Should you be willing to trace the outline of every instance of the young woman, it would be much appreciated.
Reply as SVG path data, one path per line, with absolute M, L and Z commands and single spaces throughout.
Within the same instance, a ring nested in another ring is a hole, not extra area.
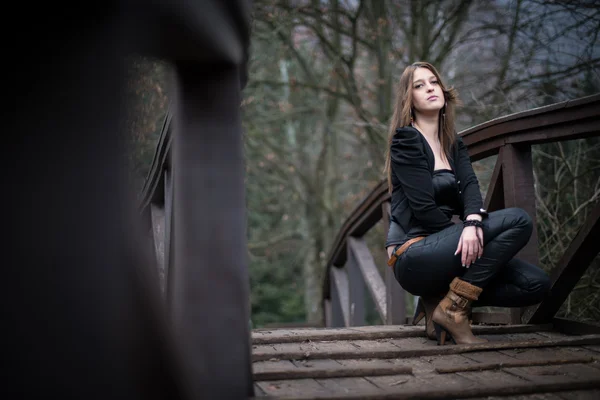
M 454 117 L 457 95 L 454 89 L 445 87 L 436 69 L 430 63 L 418 62 L 407 67 L 400 79 L 396 102 L 390 128 L 386 166 L 391 196 L 391 219 L 386 246 L 396 278 L 401 286 L 410 293 L 420 297 L 413 324 L 426 317 L 426 335 L 442 344 L 451 337 L 457 344 L 486 342 L 481 338 L 475 337 L 471 330 L 469 318 L 472 306 L 522 307 L 539 303 L 549 290 L 550 282 L 546 273 L 536 266 L 514 257 L 530 238 L 532 231 L 532 220 L 526 212 L 518 208 L 510 208 L 488 213 L 484 209 L 478 181 L 472 167 L 465 145 L 455 132 Z M 464 223 L 456 224 L 450 220 L 456 214 Z

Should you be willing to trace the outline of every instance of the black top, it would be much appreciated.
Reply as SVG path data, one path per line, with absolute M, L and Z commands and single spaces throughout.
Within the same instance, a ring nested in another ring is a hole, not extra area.
M 441 170 L 434 170 L 432 180 L 435 202 L 439 209 L 450 219 L 451 219 L 453 215 L 459 215 L 462 211 L 459 190 L 456 178 L 452 170 L 443 169 Z
M 462 219 L 471 214 L 485 214 L 478 181 L 472 167 L 466 147 L 458 135 L 448 161 L 452 169 L 434 171 L 435 160 L 433 152 L 423 135 L 412 126 L 397 129 L 391 145 L 392 192 L 391 199 L 391 221 L 385 246 L 402 244 L 410 238 L 432 234 L 452 225 L 452 215 L 457 215 Z

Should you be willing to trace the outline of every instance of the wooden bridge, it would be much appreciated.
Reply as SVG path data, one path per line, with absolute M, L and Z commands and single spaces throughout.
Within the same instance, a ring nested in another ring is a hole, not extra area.
M 252 331 L 252 370 L 255 396 L 273 396 L 286 399 L 331 398 L 377 399 L 384 398 L 467 398 L 493 396 L 535 396 L 530 398 L 594 398 L 600 394 L 600 326 L 555 317 L 556 313 L 598 252 L 598 236 L 600 232 L 600 202 L 596 205 L 559 262 L 553 269 L 551 294 L 540 305 L 523 309 L 508 309 L 504 312 L 473 312 L 474 332 L 489 339 L 489 343 L 474 345 L 452 345 L 440 346 L 424 337 L 424 328 L 409 326 L 407 322 L 405 296 L 389 268 L 378 266 L 366 243 L 365 234 L 383 219 L 386 229 L 389 222 L 390 200 L 386 182 L 382 181 L 357 206 L 342 226 L 330 252 L 323 302 L 327 327 L 311 329 L 256 329 Z M 479 125 L 460 133 L 474 161 L 498 155 L 484 204 L 490 211 L 513 206 L 524 208 L 536 220 L 531 146 L 535 144 L 578 139 L 600 134 L 600 94 L 514 114 Z M 167 299 L 178 296 L 179 284 L 188 289 L 187 282 L 175 280 L 172 227 L 175 214 L 171 143 L 173 139 L 172 117 L 168 114 L 144 192 L 143 211 L 154 246 L 159 271 Z M 532 238 L 518 256 L 533 263 L 538 263 L 537 234 L 535 228 Z M 383 325 L 367 326 L 365 320 L 365 296 L 370 296 Z
M 595 325 L 555 318 L 555 314 L 598 251 L 599 209 L 597 205 L 552 272 L 552 293 L 542 304 L 529 309 L 475 314 L 475 332 L 490 338 L 489 344 L 437 346 L 422 336 L 422 327 L 406 326 L 404 296 L 387 271 L 382 275 L 362 237 L 390 211 L 383 182 L 359 205 L 341 228 L 330 254 L 323 304 L 328 325 L 320 329 L 249 330 L 249 285 L 246 255 L 242 141 L 239 103 L 245 82 L 249 32 L 249 1 L 156 1 L 140 11 L 138 2 L 122 1 L 117 8 L 101 7 L 52 18 L 37 8 L 39 20 L 27 19 L 31 26 L 50 27 L 29 43 L 10 42 L 9 55 L 15 61 L 7 96 L 17 104 L 8 116 L 11 140 L 4 149 L 6 195 L 2 197 L 6 233 L 2 328 L 8 373 L 2 386 L 4 398 L 52 397 L 98 399 L 116 398 L 139 399 L 350 398 L 477 398 L 504 396 L 523 398 L 573 399 L 598 398 L 600 386 L 600 332 Z M 486 201 L 489 209 L 518 205 L 535 215 L 531 158 L 532 144 L 594 136 L 600 133 L 600 96 L 592 96 L 494 120 L 461 133 L 473 160 L 499 154 Z M 177 86 L 175 106 L 167 118 L 144 189 L 141 210 L 143 230 L 139 230 L 140 219 L 133 195 L 123 183 L 121 119 L 121 97 L 125 73 L 122 60 L 133 52 L 163 58 L 173 64 Z M 383 325 L 365 326 L 364 296 L 372 296 Z M 538 258 L 535 235 L 520 256 L 535 262 Z M 40 57 L 50 55 L 65 62 L 48 63 L 42 75 L 38 69 Z M 33 16 L 25 3 L 15 15 Z

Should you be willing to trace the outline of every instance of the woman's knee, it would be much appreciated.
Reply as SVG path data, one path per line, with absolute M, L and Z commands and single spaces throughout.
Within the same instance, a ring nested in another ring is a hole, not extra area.
M 516 226 L 520 227 L 526 231 L 530 236 L 533 230 L 533 219 L 524 209 L 516 207 L 506 209 L 507 213 L 512 217 L 513 222 Z

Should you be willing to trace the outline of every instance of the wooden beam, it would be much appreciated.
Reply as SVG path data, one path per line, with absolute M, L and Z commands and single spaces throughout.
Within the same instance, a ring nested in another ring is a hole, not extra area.
M 449 355 L 485 351 L 543 348 L 566 346 L 584 346 L 600 344 L 600 335 L 583 335 L 582 336 L 516 341 L 512 340 L 504 341 L 492 341 L 484 343 L 437 346 L 424 346 L 416 348 L 399 348 L 392 350 L 388 348 L 360 348 L 349 350 L 343 348 L 339 350 L 319 350 L 315 349 L 309 352 L 301 350 L 293 350 L 277 352 L 275 356 L 272 350 L 263 352 L 259 349 L 254 349 L 252 357 L 253 361 L 265 361 L 275 357 L 280 360 L 335 359 L 363 359 L 367 358 L 396 359 L 414 357 Z
M 368 248 L 364 238 L 356 238 L 350 237 L 348 240 L 348 245 L 353 254 L 360 272 L 363 280 L 374 302 L 382 321 L 386 321 L 387 317 L 386 287 L 375 263 L 372 255 Z
M 406 324 L 406 299 L 405 292 L 396 279 L 393 268 L 386 265 L 384 278 L 386 290 L 386 310 L 387 308 L 386 318 L 383 324 L 391 325 Z M 384 233 L 387 237 L 391 216 L 391 205 L 389 201 L 382 204 L 382 212 L 384 227 Z
M 294 380 L 292 379 L 325 379 L 372 376 L 382 376 L 412 374 L 412 367 L 398 365 L 376 366 L 364 366 L 360 367 L 339 365 L 339 367 L 331 368 L 308 368 L 302 369 L 292 365 L 292 366 L 281 370 L 254 372 L 254 381 Z
M 600 201 L 593 209 L 575 237 L 551 273 L 552 286 L 549 294 L 544 301 L 534 308 L 533 314 L 529 319 L 529 323 L 539 323 L 550 322 L 560 307 L 564 302 L 599 251 L 598 238 L 600 234 Z
M 600 324 L 596 323 L 589 323 L 563 318 L 558 318 L 556 317 L 552 319 L 552 326 L 558 331 L 562 333 L 574 335 L 600 334 Z
M 599 135 L 598 123 L 600 116 L 600 95 L 595 95 L 566 101 L 497 118 L 462 131 L 460 135 L 468 148 L 472 161 L 476 161 L 497 154 L 503 145 L 523 143 L 529 145 L 595 136 Z
M 502 146 L 499 156 L 502 163 L 502 176 L 504 192 L 504 205 L 506 208 L 515 207 L 519 207 L 528 213 L 533 222 L 533 229 L 531 237 L 527 244 L 517 253 L 516 257 L 535 265 L 539 265 L 539 250 L 536 217 L 535 193 L 532 161 L 531 146 L 526 144 L 521 146 L 509 145 Z M 510 308 L 511 323 L 521 323 L 522 308 Z
M 350 326 L 361 326 L 365 325 L 365 282 L 359 264 L 359 260 L 353 252 L 350 246 L 347 246 L 347 258 L 345 268 L 348 275 L 349 297 L 349 322 Z M 347 243 L 352 239 L 348 238 Z
M 349 236 L 362 236 L 380 220 L 382 215 L 381 205 L 390 199 L 390 195 L 387 188 L 387 182 L 381 182 L 355 209 L 340 230 L 336 238 L 332 247 L 332 251 L 328 259 L 328 264 L 331 265 L 341 266 L 345 264 L 346 260 L 346 238 Z
M 345 269 L 337 267 L 332 267 L 329 272 L 331 275 L 330 281 L 332 286 L 331 291 L 331 319 L 327 326 L 336 327 L 346 327 L 350 325 L 349 298 L 349 287 L 347 274 Z
M 366 340 L 395 339 L 417 337 L 423 337 L 423 326 L 408 326 L 404 325 L 392 326 L 375 325 L 358 329 L 349 328 L 345 329 L 314 328 L 310 329 L 301 328 L 283 329 L 274 330 L 270 328 L 255 329 L 252 333 L 252 345 L 310 342 L 321 341 Z M 473 333 L 477 335 L 495 335 L 545 332 L 554 330 L 553 324 L 544 324 L 542 325 L 499 325 L 495 326 L 477 325 L 472 326 Z
M 489 211 L 494 211 L 499 210 L 504 208 L 504 192 L 502 162 L 502 154 L 499 154 L 497 158 L 496 162 L 490 181 L 486 195 L 484 203 L 484 208 Z
M 505 145 L 501 150 L 500 156 L 502 161 L 502 168 L 504 195 L 504 205 L 506 208 L 517 207 L 524 209 L 529 215 L 533 221 L 533 232 L 530 240 L 525 246 L 516 256 L 535 265 L 539 265 L 539 260 L 538 239 L 536 223 L 536 208 L 532 159 L 531 146 L 525 145 L 516 146 L 514 145 Z

